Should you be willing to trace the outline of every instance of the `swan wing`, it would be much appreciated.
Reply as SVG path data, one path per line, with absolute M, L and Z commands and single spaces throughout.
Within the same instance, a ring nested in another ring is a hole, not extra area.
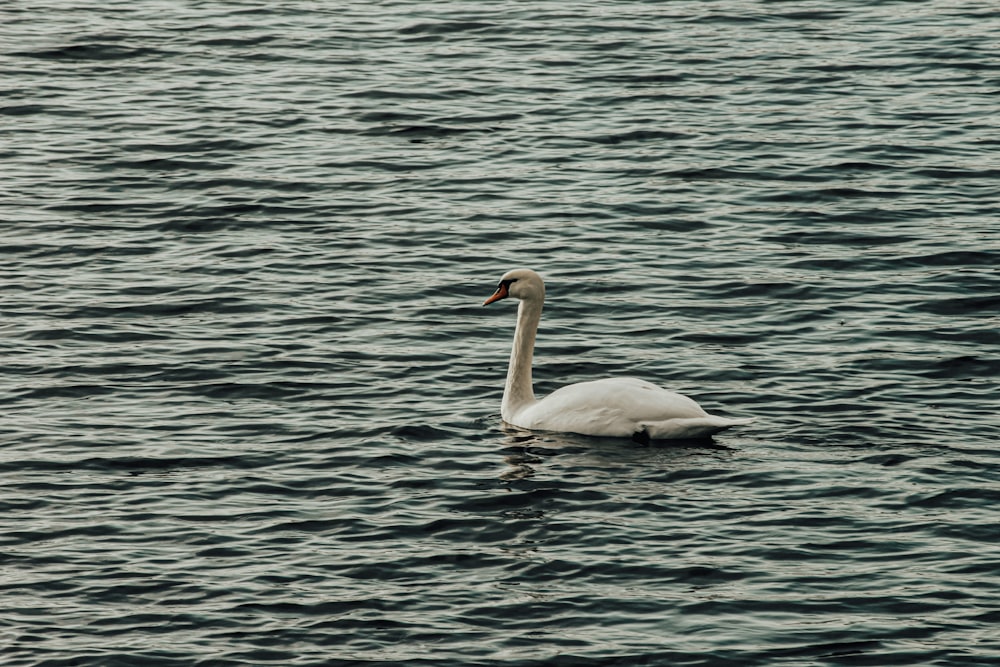
M 527 406 L 508 421 L 516 426 L 530 429 L 572 432 L 588 435 L 628 437 L 638 432 L 646 432 L 650 438 L 687 438 L 702 437 L 740 422 L 709 415 L 693 400 L 681 394 L 669 391 L 645 381 L 634 378 L 612 378 L 568 385 Z
M 655 422 L 647 422 L 641 423 L 635 433 L 642 439 L 694 439 L 707 437 L 722 430 L 735 426 L 751 423 L 753 418 L 735 419 L 711 415 L 706 415 L 705 417 L 672 419 Z

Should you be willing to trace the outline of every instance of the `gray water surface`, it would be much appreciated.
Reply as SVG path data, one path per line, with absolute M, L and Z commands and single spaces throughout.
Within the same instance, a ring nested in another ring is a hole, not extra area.
M 527 665 L 1000 665 L 1000 333 L 998 104 L 1000 15 L 993 2 L 520 1 L 516 2 L 107 2 L 93 5 L 48 0 L 0 8 L 0 251 L 0 475 L 0 655 L 8 666 Z M 514 322 L 513 301 L 480 307 L 505 270 L 528 265 L 546 277 L 548 297 L 535 357 L 536 392 L 602 376 L 635 375 L 695 397 L 709 412 L 757 420 L 707 442 L 651 444 L 507 430 L 497 416 Z

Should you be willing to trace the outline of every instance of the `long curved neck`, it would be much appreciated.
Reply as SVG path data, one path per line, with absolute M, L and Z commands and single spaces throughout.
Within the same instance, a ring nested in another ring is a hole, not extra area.
M 516 411 L 535 401 L 532 383 L 532 370 L 533 354 L 537 331 L 541 316 L 543 301 L 535 299 L 520 301 L 516 326 L 504 393 L 501 406 L 501 416 L 507 421 Z

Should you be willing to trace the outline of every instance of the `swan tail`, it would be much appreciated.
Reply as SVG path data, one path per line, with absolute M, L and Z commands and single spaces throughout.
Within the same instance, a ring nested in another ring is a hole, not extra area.
M 709 437 L 715 433 L 732 427 L 752 423 L 754 418 L 746 418 L 734 419 L 709 415 L 704 417 L 673 419 L 661 421 L 647 422 L 640 423 L 636 434 L 632 437 L 640 442 L 644 441 L 663 439 L 693 439 Z

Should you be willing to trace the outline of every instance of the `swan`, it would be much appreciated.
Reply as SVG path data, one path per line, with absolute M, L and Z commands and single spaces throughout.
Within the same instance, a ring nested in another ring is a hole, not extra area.
M 732 419 L 708 414 L 692 399 L 639 379 L 628 377 L 610 378 L 573 384 L 560 388 L 541 399 L 535 398 L 532 386 L 532 364 L 535 341 L 544 301 L 545 289 L 541 276 L 533 270 L 521 268 L 509 271 L 502 276 L 495 293 L 484 301 L 483 306 L 511 297 L 520 300 L 513 343 L 501 408 L 501 417 L 507 424 L 524 429 L 564 432 L 593 436 L 630 437 L 644 443 L 652 439 L 686 439 L 703 438 L 730 427 L 748 423 L 753 419 Z

